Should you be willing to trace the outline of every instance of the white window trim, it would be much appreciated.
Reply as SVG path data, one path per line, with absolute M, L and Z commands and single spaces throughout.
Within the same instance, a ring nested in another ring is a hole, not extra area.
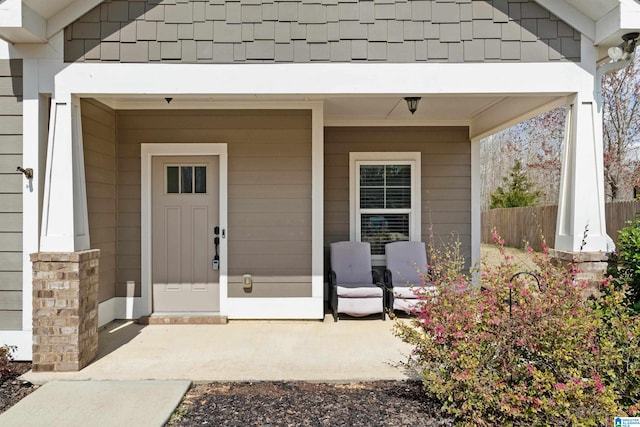
M 358 220 L 359 180 L 358 165 L 362 162 L 371 162 L 375 164 L 392 164 L 400 162 L 411 164 L 412 174 L 412 183 L 411 202 L 412 206 L 410 214 L 410 240 L 415 241 L 421 240 L 421 152 L 349 152 L 349 187 L 350 238 L 351 241 L 360 241 L 360 221 Z M 385 265 L 385 257 L 373 256 L 372 261 L 373 265 Z

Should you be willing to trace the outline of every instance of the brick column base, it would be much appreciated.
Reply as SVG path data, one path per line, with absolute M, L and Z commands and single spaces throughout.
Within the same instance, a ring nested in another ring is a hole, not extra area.
M 608 266 L 609 254 L 601 252 L 572 252 L 556 250 L 551 250 L 551 255 L 557 265 L 569 267 L 571 263 L 575 263 L 578 272 L 575 279 L 586 281 L 590 294 L 597 293 L 600 285 L 605 276 Z
M 89 364 L 98 354 L 98 305 L 99 259 L 100 251 L 96 249 L 69 253 L 36 253 L 29 255 L 33 266 L 33 358 L 32 369 L 37 372 L 52 371 L 77 371 Z

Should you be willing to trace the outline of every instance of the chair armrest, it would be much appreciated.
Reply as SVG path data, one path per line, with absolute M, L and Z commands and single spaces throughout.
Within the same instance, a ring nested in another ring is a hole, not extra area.
M 332 287 L 337 285 L 337 277 L 335 271 L 331 270 L 329 276 L 329 286 Z
M 380 276 L 378 272 L 374 270 L 371 271 L 372 275 L 372 282 L 373 284 L 377 284 L 380 283 Z
M 384 282 L 386 286 L 391 288 L 393 287 L 392 274 L 390 270 L 385 270 L 384 275 Z

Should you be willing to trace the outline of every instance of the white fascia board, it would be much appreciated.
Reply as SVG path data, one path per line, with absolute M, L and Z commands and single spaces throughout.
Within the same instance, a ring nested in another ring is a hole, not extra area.
M 165 102 L 160 103 L 152 101 L 127 101 L 111 100 L 106 98 L 96 97 L 100 102 L 116 110 L 139 110 L 144 109 L 167 110 L 191 110 L 195 109 L 212 110 L 220 110 L 218 109 L 231 110 L 262 109 L 266 110 L 273 109 L 310 109 L 316 106 L 322 106 L 322 101 L 244 101 L 211 101 L 203 102 L 193 101 L 181 102 L 177 100 L 172 101 L 170 104 Z
M 596 36 L 596 29 L 595 22 L 584 14 L 563 0 L 533 0 L 537 3 L 592 40 L 594 40 Z
M 440 120 L 423 119 L 413 120 L 397 120 L 375 119 L 363 119 L 357 118 L 349 119 L 337 118 L 329 116 L 325 119 L 324 127 L 378 127 L 393 126 L 412 127 L 435 126 L 470 126 L 471 122 L 472 121 L 464 119 Z
M 22 24 L 22 0 L 6 0 L 0 3 L 0 27 L 20 27 Z
M 622 28 L 629 28 L 640 29 L 640 5 L 637 1 L 631 0 L 620 0 L 620 12 Z
M 46 27 L 46 36 L 49 38 L 61 31 L 67 26 L 95 7 L 103 2 L 103 0 L 77 0 L 47 20 Z
M 595 44 L 610 47 L 622 43 L 621 36 L 629 32 L 635 32 L 640 30 L 640 4 L 632 0 L 621 0 L 619 6 L 612 10 L 606 15 L 596 22 L 596 35 Z
M 596 22 L 595 45 L 606 44 L 610 45 L 609 47 L 622 43 L 621 39 L 613 36 L 621 29 L 621 12 L 620 7 L 617 7 Z
M 52 70 L 50 87 L 53 83 L 53 76 L 64 66 L 63 59 L 63 48 L 64 42 L 62 33 L 51 38 L 47 43 L 38 42 L 36 43 L 11 43 L 4 40 L 0 40 L 0 59 L 35 59 L 41 62 L 46 61 L 57 63 L 57 69 Z
M 158 95 L 197 94 L 242 95 L 267 94 L 318 94 L 322 95 L 403 94 L 546 94 L 577 92 L 586 87 L 592 88 L 593 76 L 578 63 L 507 63 L 455 64 L 198 64 L 110 64 L 81 63 L 68 65 L 56 75 L 55 82 L 56 96 L 73 93 L 82 96 L 136 94 Z
M 23 27 L 31 33 L 34 37 L 43 42 L 47 40 L 46 27 L 46 20 L 41 16 L 26 5 L 22 3 L 22 11 Z
M 41 16 L 19 0 L 5 0 L 0 6 L 0 36 L 12 43 L 33 43 L 46 41 L 46 20 Z

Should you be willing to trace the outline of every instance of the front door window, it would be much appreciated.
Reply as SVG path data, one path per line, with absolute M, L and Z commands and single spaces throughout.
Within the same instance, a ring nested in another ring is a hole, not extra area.
M 203 194 L 207 192 L 206 187 L 206 166 L 180 165 L 182 166 L 172 165 L 166 167 L 166 194 Z

